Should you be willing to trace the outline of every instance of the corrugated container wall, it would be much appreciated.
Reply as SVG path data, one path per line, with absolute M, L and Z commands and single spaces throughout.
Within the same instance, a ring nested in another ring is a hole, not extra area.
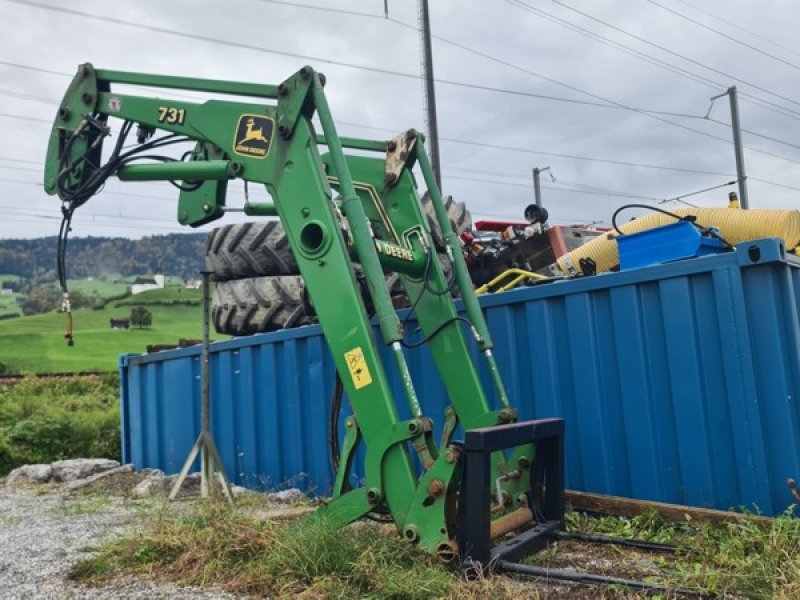
M 793 502 L 785 480 L 800 477 L 800 341 L 798 319 L 800 296 L 800 260 L 786 256 L 779 240 L 760 240 L 729 253 L 618 273 L 611 273 L 482 297 L 502 375 L 522 419 L 565 417 L 567 485 L 570 489 L 706 507 L 755 509 L 774 516 Z M 295 484 L 321 494 L 331 489 L 327 423 L 335 370 L 318 326 L 307 327 L 211 344 L 212 430 L 229 474 L 236 484 L 261 488 Z M 178 472 L 199 431 L 200 381 L 200 348 L 122 357 L 123 457 L 138 469 L 147 467 Z M 441 425 L 447 400 L 427 349 L 408 351 L 410 365 L 425 413 Z M 390 370 L 394 392 L 405 407 L 398 377 Z

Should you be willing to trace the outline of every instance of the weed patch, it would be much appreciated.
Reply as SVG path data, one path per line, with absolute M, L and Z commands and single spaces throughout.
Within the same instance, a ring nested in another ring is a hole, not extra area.
M 115 374 L 96 378 L 75 378 L 67 380 L 26 380 L 12 387 L 0 387 L 0 475 L 4 475 L 17 466 L 33 463 L 47 463 L 68 458 L 89 457 L 119 459 L 120 445 L 118 391 L 118 379 Z
M 260 520 L 222 506 L 209 506 L 183 516 L 164 515 L 145 531 L 107 543 L 98 555 L 80 562 L 72 568 L 69 577 L 74 580 L 98 584 L 114 576 L 131 574 L 168 580 L 180 585 L 204 586 L 211 585 L 236 593 L 283 598 L 342 598 L 365 597 L 414 600 L 432 598 L 486 598 L 485 591 L 479 583 L 474 589 L 480 595 L 473 595 L 454 571 L 400 538 L 393 529 L 371 524 L 359 524 L 338 530 L 322 519 L 305 519 L 291 523 Z M 498 585 L 491 597 L 502 599 L 505 595 Z

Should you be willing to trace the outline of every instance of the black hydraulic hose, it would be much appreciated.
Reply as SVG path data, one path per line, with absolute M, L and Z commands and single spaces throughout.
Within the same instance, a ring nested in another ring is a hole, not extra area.
M 328 428 L 328 440 L 329 458 L 330 464 L 334 477 L 336 476 L 340 459 L 340 448 L 338 434 L 338 423 L 341 410 L 341 406 L 343 391 L 343 387 L 341 377 L 336 369 L 334 386 L 331 401 L 331 407 L 329 415 Z
M 618 228 L 616 221 L 617 215 L 621 212 L 630 208 L 641 208 L 654 211 L 671 217 L 679 221 L 688 221 L 694 223 L 696 219 L 694 215 L 681 216 L 661 208 L 643 204 L 635 203 L 620 206 L 612 215 L 612 225 L 619 235 L 626 235 Z
M 666 544 L 635 539 L 576 533 L 559 531 L 554 534 L 556 538 L 564 540 L 571 540 L 590 543 L 613 545 L 658 552 L 668 552 L 673 553 L 677 550 L 677 546 L 670 544 Z
M 643 204 L 635 203 L 620 206 L 612 215 L 612 226 L 619 235 L 626 235 L 618 227 L 616 221 L 617 215 L 624 210 L 631 208 L 641 208 L 657 212 L 673 218 L 679 221 L 686 221 L 692 223 L 701 233 L 709 235 L 716 238 L 729 248 L 733 248 L 733 245 L 720 235 L 716 230 L 702 226 L 696 223 L 697 219 L 696 215 L 689 215 L 681 216 L 661 208 Z
M 500 560 L 497 565 L 498 570 L 507 573 L 521 575 L 525 577 L 533 577 L 566 581 L 577 583 L 607 585 L 619 585 L 634 589 L 669 593 L 698 598 L 715 598 L 717 595 L 687 588 L 678 588 L 636 580 L 611 577 L 590 573 L 572 571 L 561 569 L 552 569 L 521 564 Z

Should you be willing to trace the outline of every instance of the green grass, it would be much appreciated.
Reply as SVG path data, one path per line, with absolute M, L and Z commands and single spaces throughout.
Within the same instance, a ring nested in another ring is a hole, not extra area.
M 759 600 L 777 599 L 786 600 L 800 598 L 800 519 L 793 518 L 794 506 L 785 513 L 768 523 L 747 519 L 732 520 L 718 527 L 705 523 L 677 523 L 664 520 L 654 511 L 644 513 L 634 518 L 614 517 L 590 517 L 577 513 L 568 514 L 568 527 L 570 531 L 630 538 L 678 545 L 676 558 L 662 558 L 665 568 L 665 577 L 659 583 L 701 590 L 722 597 L 738 597 Z
M 67 288 L 71 291 L 78 291 L 92 298 L 101 299 L 112 297 L 126 292 L 130 286 L 125 283 L 114 283 L 112 280 L 100 279 L 89 280 L 85 279 L 69 279 Z
M 116 371 L 119 355 L 127 353 L 144 353 L 148 344 L 177 344 L 180 338 L 200 339 L 202 332 L 201 290 L 191 290 L 167 288 L 144 293 L 113 303 L 102 310 L 83 309 L 73 313 L 73 333 L 76 346 L 68 347 L 63 336 L 66 325 L 66 315 L 56 312 L 0 321 L 0 362 L 19 371 L 35 373 L 90 371 Z M 111 318 L 129 317 L 132 305 L 146 305 L 153 316 L 152 327 L 143 329 L 111 330 L 109 322 Z M 188 305 L 182 302 L 193 302 Z
M 340 529 L 321 519 L 306 519 L 290 523 L 259 520 L 243 512 L 212 504 L 187 515 L 163 514 L 142 531 L 104 545 L 100 553 L 73 566 L 68 577 L 83 582 L 102 584 L 114 576 L 130 574 L 173 581 L 179 585 L 205 586 L 214 585 L 234 593 L 276 598 L 386 598 L 420 600 L 431 598 L 506 598 L 501 586 L 495 586 L 496 593 L 486 595 L 486 582 L 469 585 L 460 578 L 457 572 L 404 541 L 390 528 L 366 524 Z
M 12 314 L 21 315 L 22 313 L 21 309 L 16 302 L 17 295 L 19 294 L 13 293 L 9 296 L 0 296 L 0 316 Z M 15 275 L 11 275 L 5 274 L 0 276 L 0 288 L 3 282 L 8 281 L 19 281 L 22 277 Z
M 362 523 L 338 530 L 320 518 L 302 519 L 290 524 L 258 520 L 241 509 L 212 504 L 199 507 L 191 514 L 162 513 L 142 530 L 104 545 L 98 554 L 74 566 L 70 578 L 100 585 L 117 576 L 137 575 L 200 587 L 213 585 L 234 593 L 277 598 L 486 598 L 549 597 L 533 584 L 514 583 L 502 576 L 471 582 L 462 579 L 457 566 L 447 566 L 399 538 L 393 527 Z M 800 597 L 800 521 L 786 514 L 767 524 L 745 519 L 715 527 L 700 523 L 673 523 L 662 520 L 656 513 L 647 513 L 635 518 L 591 517 L 570 512 L 568 519 L 569 530 L 677 544 L 677 555 L 644 554 L 603 547 L 612 563 L 608 575 L 625 577 L 626 569 L 655 569 L 660 575 L 638 575 L 653 583 L 700 590 L 722 597 L 792 600 Z M 652 597 L 625 589 L 589 587 L 575 590 L 575 599 L 588 590 L 603 598 L 637 598 Z M 557 546 L 539 554 L 532 562 L 545 563 L 559 552 Z M 576 563 L 577 569 L 593 569 Z
M 120 449 L 119 414 L 119 383 L 116 374 L 99 377 L 64 380 L 43 380 L 29 379 L 12 387 L 6 386 L 0 387 L 0 475 L 4 475 L 13 468 L 25 464 L 46 463 L 69 458 L 90 457 L 119 459 Z
M 180 287 L 167 287 L 165 288 L 152 290 L 128 297 L 122 300 L 110 303 L 115 306 L 154 305 L 164 304 L 168 305 L 173 304 L 177 305 L 186 304 L 200 305 L 202 301 L 202 289 L 187 289 Z

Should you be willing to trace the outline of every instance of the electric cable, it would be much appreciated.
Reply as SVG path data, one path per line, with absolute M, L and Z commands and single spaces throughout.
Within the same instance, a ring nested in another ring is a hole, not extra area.
M 690 22 L 708 31 L 710 31 L 726 39 L 784 64 L 795 69 L 800 70 L 800 66 L 745 42 L 737 38 L 698 21 L 681 12 L 666 6 L 654 0 L 645 0 L 648 2 L 680 18 Z
M 643 204 L 631 203 L 620 207 L 613 213 L 611 221 L 613 229 L 621 236 L 627 235 L 620 230 L 617 224 L 616 219 L 619 213 L 630 208 L 640 208 L 661 213 L 665 215 L 673 218 L 679 221 L 686 221 L 693 224 L 702 234 L 709 235 L 718 239 L 729 248 L 733 248 L 733 245 L 723 238 L 715 229 L 703 227 L 697 223 L 697 216 L 691 214 L 682 216 L 660 208 Z

